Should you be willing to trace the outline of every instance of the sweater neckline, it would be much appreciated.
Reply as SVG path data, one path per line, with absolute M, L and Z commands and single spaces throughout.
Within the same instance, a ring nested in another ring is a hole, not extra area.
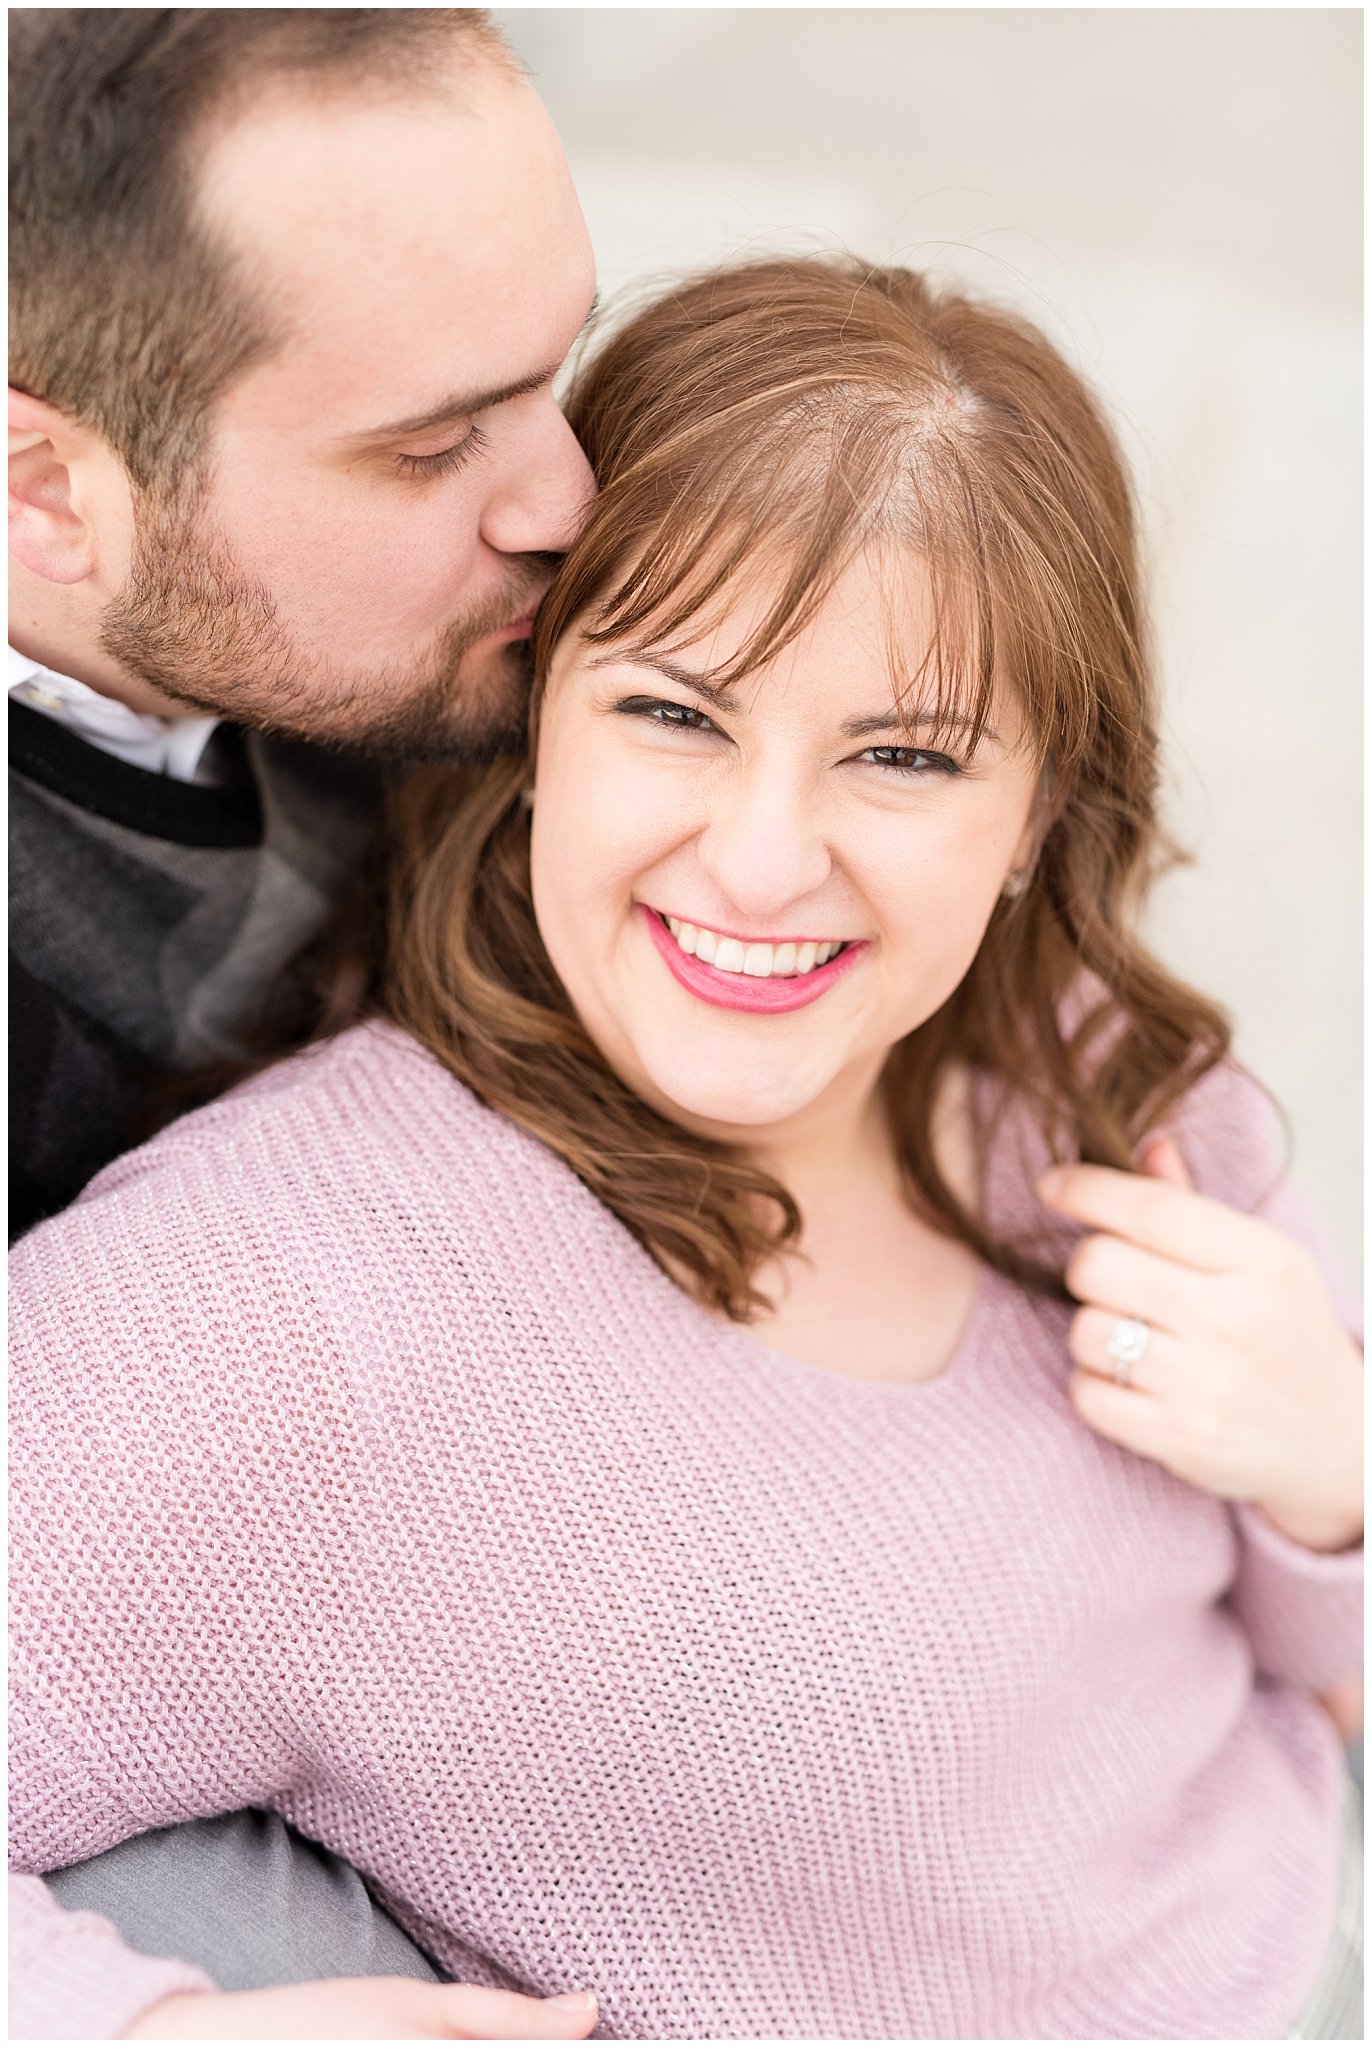
M 768 1374 L 780 1385 L 788 1381 L 795 1390 L 810 1388 L 818 1399 L 903 1410 L 923 1409 L 926 1413 L 956 1397 L 974 1374 L 975 1360 L 984 1349 L 983 1338 L 994 1322 L 1000 1295 L 1000 1275 L 990 1265 L 979 1261 L 973 1298 L 951 1352 L 938 1372 L 922 1379 L 870 1379 L 800 1359 L 765 1342 L 744 1326 L 721 1321 L 676 1285 L 645 1252 L 644 1256 L 663 1286 L 710 1332 L 715 1347 L 736 1360 L 740 1369 Z
M 797 1392 L 810 1388 L 819 1399 L 899 1411 L 921 1409 L 927 1414 L 958 1395 L 965 1384 L 976 1378 L 976 1358 L 988 1350 L 983 1339 L 996 1322 L 1009 1282 L 987 1262 L 978 1262 L 975 1293 L 952 1349 L 941 1369 L 930 1377 L 913 1380 L 867 1379 L 797 1358 L 766 1343 L 746 1327 L 716 1317 L 670 1277 L 634 1235 L 552 1149 L 502 1113 L 481 1104 L 485 1114 L 496 1116 L 540 1155 L 552 1159 L 618 1232 L 625 1256 L 636 1259 L 648 1287 L 661 1290 L 676 1316 L 683 1316 L 714 1354 L 732 1359 L 740 1370 L 766 1373 L 780 1385 L 788 1381 Z M 441 1061 L 395 1021 L 378 1016 L 360 1027 L 359 1032 L 379 1034 L 394 1046 L 420 1058 L 452 1081 Z M 455 1084 L 479 1104 L 479 1098 L 460 1081 Z

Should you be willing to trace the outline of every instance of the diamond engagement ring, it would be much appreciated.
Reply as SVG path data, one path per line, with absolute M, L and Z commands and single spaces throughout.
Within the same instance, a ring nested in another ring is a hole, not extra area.
M 1148 1346 L 1151 1330 L 1147 1324 L 1135 1318 L 1119 1318 L 1113 1324 L 1106 1346 L 1107 1353 L 1113 1362 L 1113 1376 L 1116 1384 L 1131 1385 L 1131 1369 L 1140 1362 Z

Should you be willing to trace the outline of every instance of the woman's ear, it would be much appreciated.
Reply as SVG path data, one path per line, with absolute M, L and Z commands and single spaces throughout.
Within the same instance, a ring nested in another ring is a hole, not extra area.
M 1063 795 L 1053 761 L 1048 757 L 1040 770 L 1032 802 L 1011 863 L 1011 875 L 1018 878 L 1018 888 L 1005 890 L 1006 894 L 1020 894 L 1027 886 L 1049 832 L 1062 808 Z
M 81 493 L 74 488 L 74 472 L 95 446 L 95 436 L 49 405 L 11 388 L 9 394 L 9 542 L 11 559 L 42 581 L 67 585 L 80 583 L 92 575 L 98 563 L 96 538 L 79 504 Z

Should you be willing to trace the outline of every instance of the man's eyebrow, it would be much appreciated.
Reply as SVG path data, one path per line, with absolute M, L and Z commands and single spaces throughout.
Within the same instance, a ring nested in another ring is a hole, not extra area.
M 342 437 L 348 442 L 358 445 L 407 437 L 489 410 L 550 385 L 566 362 L 565 358 L 503 386 L 482 391 L 451 394 L 425 412 Z M 581 330 L 583 335 L 599 309 L 600 299 L 598 293 L 592 301 Z
M 732 686 L 710 684 L 694 672 L 662 656 L 635 649 L 613 649 L 592 658 L 587 665 L 594 668 L 626 663 L 651 669 L 668 679 L 699 694 L 716 708 L 726 710 L 733 704 Z M 960 713 L 939 714 L 930 710 L 915 710 L 904 717 L 893 710 L 845 722 L 841 730 L 845 738 L 860 738 L 891 734 L 907 738 L 919 726 L 933 726 L 948 733 L 972 731 L 974 718 Z M 985 724 L 981 734 L 993 744 L 999 744 L 997 733 Z
M 507 385 L 483 391 L 452 394 L 424 412 L 342 437 L 351 443 L 360 444 L 404 438 L 486 411 L 551 384 L 562 364 L 558 363 L 533 372 Z

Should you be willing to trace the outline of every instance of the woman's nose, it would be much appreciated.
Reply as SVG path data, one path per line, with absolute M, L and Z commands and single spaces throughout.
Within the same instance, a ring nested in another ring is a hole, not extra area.
M 481 521 L 481 537 L 491 549 L 510 554 L 564 553 L 575 537 L 596 489 L 588 462 L 557 404 L 547 395 L 510 456 L 508 470 L 486 499 Z
M 726 788 L 717 787 L 709 820 L 698 842 L 698 857 L 726 903 L 751 920 L 780 915 L 821 887 L 831 873 L 832 857 L 813 787 L 806 778 L 759 770 L 732 778 Z

